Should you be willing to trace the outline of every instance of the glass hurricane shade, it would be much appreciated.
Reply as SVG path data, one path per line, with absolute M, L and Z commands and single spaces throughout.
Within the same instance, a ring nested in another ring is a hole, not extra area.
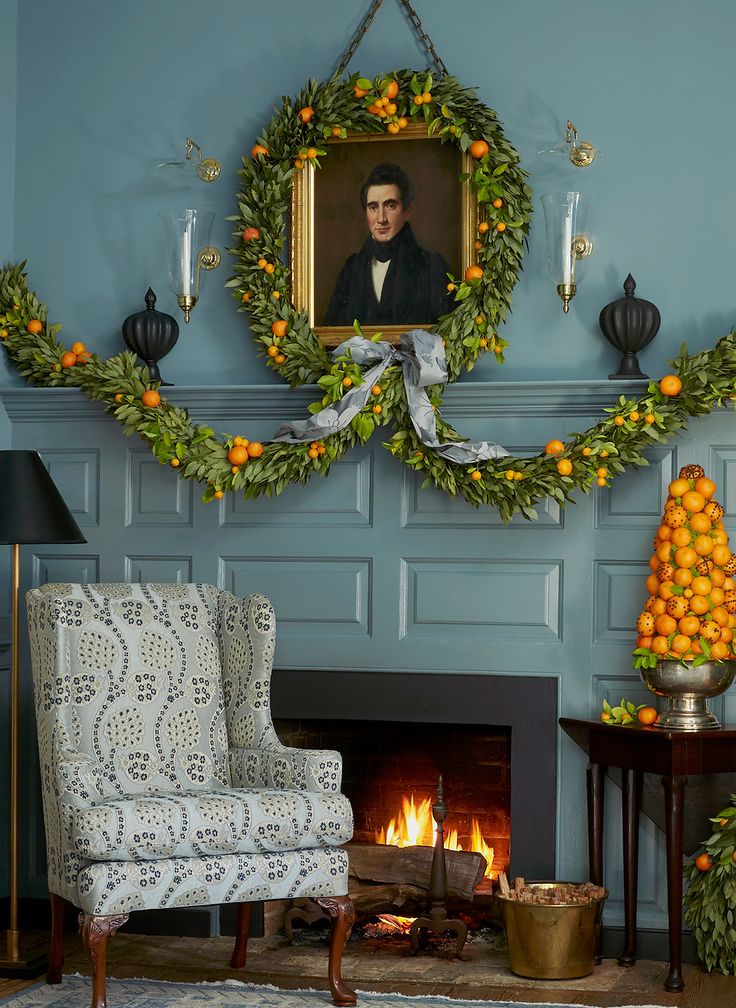
M 172 350 L 178 339 L 179 333 L 179 325 L 172 316 L 155 309 L 156 295 L 149 286 L 145 296 L 146 309 L 132 314 L 126 318 L 122 325 L 122 334 L 126 345 L 148 366 L 150 381 L 157 381 L 166 386 L 172 384 L 162 380 L 157 362 Z
M 584 230 L 584 204 L 580 192 L 571 191 L 542 195 L 541 199 L 545 218 L 547 257 L 550 275 L 557 285 L 570 285 L 579 283 L 580 262 L 574 254 L 573 239 Z
M 161 212 L 160 216 L 165 234 L 170 287 L 177 297 L 199 297 L 200 275 L 199 254 L 209 246 L 214 213 L 193 209 L 178 209 Z
M 3 491 L 0 501 L 0 543 L 7 544 L 42 543 L 86 543 L 85 539 L 37 452 L 22 450 L 0 450 L 0 485 Z

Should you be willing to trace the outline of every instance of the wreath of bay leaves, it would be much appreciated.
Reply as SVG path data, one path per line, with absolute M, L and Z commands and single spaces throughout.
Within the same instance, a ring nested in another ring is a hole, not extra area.
M 677 374 L 651 384 L 639 399 L 620 399 L 593 428 L 549 441 L 545 451 L 532 457 L 508 457 L 472 465 L 450 464 L 420 442 L 410 422 L 399 366 L 389 367 L 378 390 L 348 428 L 314 443 L 249 443 L 244 435 L 221 434 L 191 421 L 186 410 L 161 397 L 146 368 L 128 351 L 103 360 L 78 341 L 69 349 L 57 339 L 61 326 L 48 324 L 46 307 L 28 287 L 24 262 L 0 269 L 0 338 L 12 363 L 29 382 L 41 386 L 78 386 L 89 398 L 103 402 L 128 433 L 141 435 L 159 461 L 176 469 L 181 478 L 203 481 L 205 502 L 234 491 L 249 497 L 278 494 L 291 483 L 327 474 L 331 465 L 355 445 L 367 441 L 377 427 L 394 427 L 385 448 L 424 477 L 424 482 L 476 505 L 495 506 L 504 522 L 518 512 L 528 519 L 536 518 L 535 502 L 548 496 L 563 504 L 594 484 L 604 486 L 627 466 L 647 464 L 642 451 L 732 398 L 736 376 L 736 340 L 732 332 L 710 350 L 689 356 L 685 347 L 673 364 Z M 311 80 L 293 100 L 287 96 L 243 163 L 234 232 L 234 275 L 229 282 L 240 311 L 248 311 L 251 332 L 268 365 L 293 387 L 316 383 L 325 394 L 310 408 L 314 413 L 363 380 L 349 353 L 330 355 L 312 330 L 306 313 L 291 303 L 291 274 L 285 253 L 294 174 L 330 155 L 327 139 L 382 130 L 398 136 L 408 122 L 425 122 L 428 133 L 471 154 L 473 169 L 466 175 L 479 207 L 475 265 L 461 278 L 448 277 L 456 306 L 433 327 L 445 344 L 449 382 L 473 367 L 481 354 L 492 353 L 501 364 L 506 341 L 497 333 L 511 306 L 511 295 L 519 274 L 531 216 L 531 192 L 518 159 L 493 111 L 451 76 L 435 80 L 428 71 L 399 70 L 370 80 L 359 75 L 318 83 Z M 441 417 L 442 385 L 427 390 L 436 413 L 438 438 L 443 441 L 463 440 Z

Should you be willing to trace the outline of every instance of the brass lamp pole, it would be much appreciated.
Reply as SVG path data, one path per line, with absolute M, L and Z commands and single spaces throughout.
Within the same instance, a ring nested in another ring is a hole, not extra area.
M 10 783 L 9 836 L 9 918 L 5 956 L 0 956 L 0 975 L 10 976 L 35 975 L 44 969 L 45 955 L 22 956 L 18 918 L 19 867 L 19 817 L 20 647 L 20 545 L 26 543 L 82 543 L 86 541 L 36 451 L 0 451 L 0 486 L 3 492 L 0 498 L 0 543 L 12 544 L 11 575 Z

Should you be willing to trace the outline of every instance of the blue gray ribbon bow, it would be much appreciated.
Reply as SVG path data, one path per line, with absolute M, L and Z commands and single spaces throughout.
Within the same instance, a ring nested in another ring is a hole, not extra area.
M 422 443 L 447 460 L 459 464 L 475 463 L 508 456 L 509 452 L 499 444 L 488 442 L 438 442 L 435 414 L 425 390 L 427 386 L 445 382 L 447 378 L 444 348 L 438 334 L 420 329 L 414 329 L 402 334 L 400 348 L 385 342 L 373 342 L 357 335 L 333 350 L 333 356 L 342 356 L 348 351 L 353 362 L 363 369 L 363 383 L 347 391 L 338 402 L 330 405 L 305 420 L 288 422 L 280 427 L 272 441 L 295 443 L 319 440 L 347 427 L 353 419 L 367 404 L 372 388 L 390 364 L 401 363 L 408 408 L 412 424 Z

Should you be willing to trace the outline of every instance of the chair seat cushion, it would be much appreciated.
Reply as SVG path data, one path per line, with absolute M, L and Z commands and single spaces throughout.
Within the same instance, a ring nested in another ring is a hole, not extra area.
M 92 807 L 72 810 L 72 839 L 76 851 L 85 858 L 96 861 L 133 861 L 208 855 L 279 852 L 305 848 L 336 847 L 351 840 L 353 828 L 352 812 L 348 799 L 342 794 L 279 789 L 224 789 L 114 798 Z

